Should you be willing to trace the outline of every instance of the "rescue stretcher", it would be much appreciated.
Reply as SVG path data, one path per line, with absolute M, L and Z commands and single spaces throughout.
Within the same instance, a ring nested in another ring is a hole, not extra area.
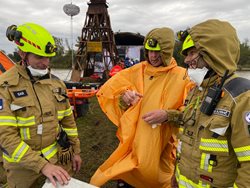
M 95 96 L 98 90 L 99 85 L 95 83 L 81 84 L 81 86 L 77 87 L 70 87 L 68 83 L 66 84 L 67 88 L 67 95 L 69 99 L 70 104 L 72 108 L 74 115 L 75 118 L 85 115 L 88 110 L 88 103 L 89 105 L 88 99 Z
M 77 99 L 90 98 L 94 96 L 95 96 L 95 95 L 97 91 L 96 89 L 67 89 L 67 96 L 71 99 Z

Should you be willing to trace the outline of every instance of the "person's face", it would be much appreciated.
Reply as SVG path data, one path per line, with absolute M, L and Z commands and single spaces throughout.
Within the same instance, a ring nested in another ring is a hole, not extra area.
M 203 60 L 202 56 L 200 55 L 198 51 L 195 47 L 191 47 L 190 49 L 187 49 L 187 55 L 184 60 L 184 63 L 188 65 L 189 68 L 193 69 L 207 67 L 207 63 Z
M 43 70 L 49 67 L 49 63 L 50 61 L 49 57 L 45 57 L 41 56 L 31 53 L 23 53 L 27 55 L 24 56 L 27 63 L 29 65 L 33 68 Z
M 149 50 L 148 52 L 148 56 L 149 62 L 152 66 L 157 67 L 161 65 L 162 65 L 162 60 L 160 55 L 160 51 L 153 51 Z

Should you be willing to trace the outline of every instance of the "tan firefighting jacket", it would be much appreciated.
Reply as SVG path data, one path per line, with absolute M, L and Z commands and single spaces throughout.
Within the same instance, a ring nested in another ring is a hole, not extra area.
M 183 133 L 180 137 L 181 142 L 179 151 L 180 158 L 177 165 L 176 172 L 176 177 L 179 183 L 179 187 L 217 187 L 221 188 L 232 187 L 249 187 L 250 183 L 250 89 L 250 84 L 248 80 L 242 79 L 236 82 L 232 82 L 237 76 L 235 72 L 239 58 L 239 42 L 235 30 L 229 23 L 216 20 L 209 20 L 191 28 L 190 34 L 194 42 L 196 47 L 209 65 L 217 74 L 205 79 L 200 88 L 196 88 L 191 91 L 186 101 L 186 107 L 184 111 L 183 121 L 184 127 Z M 199 110 L 204 101 L 209 102 L 211 98 L 206 97 L 209 89 L 216 84 L 219 85 L 227 69 L 232 76 L 226 79 L 223 89 L 222 96 L 212 114 L 213 115 L 207 115 Z
M 183 107 L 185 95 L 185 86 L 189 83 L 185 76 L 185 69 L 177 66 L 176 62 L 170 55 L 173 50 L 170 43 L 163 41 L 172 41 L 173 39 L 169 29 L 162 29 L 161 32 L 149 33 L 158 40 L 162 50 L 162 57 L 166 66 L 154 67 L 146 61 L 137 64 L 130 68 L 120 71 L 105 83 L 101 88 L 97 94 L 99 103 L 102 109 L 113 123 L 118 127 L 117 133 L 120 143 L 116 150 L 112 154 L 98 169 L 92 177 L 90 183 L 99 186 L 111 179 L 122 179 L 131 185 L 138 188 L 165 187 L 170 187 L 170 180 L 173 174 L 176 148 L 176 134 L 179 130 L 173 124 L 175 118 L 174 114 Z M 169 118 L 169 122 L 163 123 L 164 125 L 158 126 L 154 129 L 141 118 L 145 113 L 158 109 L 163 109 L 168 111 Z M 130 107 L 124 111 L 119 106 L 119 100 L 121 96 L 127 90 L 133 90 L 144 95 L 136 105 Z
M 77 129 L 69 102 L 66 96 L 66 89 L 64 83 L 51 75 L 48 75 L 47 79 L 42 79 L 32 82 L 24 67 L 20 65 L 17 65 L 1 75 L 0 80 L 0 142 L 3 152 L 4 165 L 6 169 L 24 168 L 32 170 L 38 173 L 48 161 L 52 163 L 57 163 L 57 144 L 56 139 L 59 129 L 59 124 L 63 127 L 69 137 L 75 153 L 80 153 L 80 142 L 79 144 Z

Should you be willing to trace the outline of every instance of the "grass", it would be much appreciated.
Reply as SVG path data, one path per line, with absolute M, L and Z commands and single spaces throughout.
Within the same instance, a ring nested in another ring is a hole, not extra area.
M 114 151 L 118 144 L 118 140 L 116 137 L 116 126 L 112 124 L 100 108 L 96 97 L 89 98 L 89 109 L 83 117 L 77 118 L 76 122 L 77 124 L 79 134 L 79 138 L 81 142 L 81 155 L 83 162 L 82 167 L 79 173 L 75 175 L 75 178 L 85 182 L 89 182 L 91 177 L 99 166 L 108 158 L 110 154 Z M 106 188 L 116 187 L 116 181 L 110 181 L 101 187 Z

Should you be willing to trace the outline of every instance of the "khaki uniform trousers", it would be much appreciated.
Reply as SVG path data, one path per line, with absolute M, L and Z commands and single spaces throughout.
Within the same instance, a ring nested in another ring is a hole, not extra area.
M 0 188 L 2 184 L 3 186 L 7 181 L 5 169 L 3 167 L 3 162 L 0 161 Z

